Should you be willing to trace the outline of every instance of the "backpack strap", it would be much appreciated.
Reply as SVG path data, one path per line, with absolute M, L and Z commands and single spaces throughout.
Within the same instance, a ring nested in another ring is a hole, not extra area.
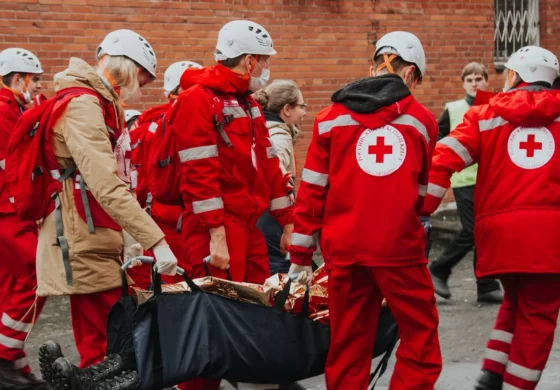
M 373 373 L 370 374 L 369 380 L 368 390 L 374 390 L 375 387 L 378 381 L 385 372 L 387 368 L 389 360 L 395 347 L 399 340 L 399 332 L 395 332 L 391 341 L 385 353 Z M 379 375 L 376 380 L 375 378 L 379 372 Z
M 150 191 L 147 195 L 146 202 L 146 210 L 147 214 L 151 217 L 152 215 L 152 211 L 153 197 L 151 192 Z
M 203 87 L 210 96 L 214 112 L 213 119 L 214 125 L 220 135 L 226 144 L 228 148 L 232 147 L 232 143 L 224 129 L 224 125 L 233 122 L 233 115 L 223 115 L 223 111 L 222 114 L 225 120 L 221 121 L 219 119 L 219 114 L 218 109 L 216 106 L 215 100 L 220 98 L 215 96 L 215 95 L 209 88 Z

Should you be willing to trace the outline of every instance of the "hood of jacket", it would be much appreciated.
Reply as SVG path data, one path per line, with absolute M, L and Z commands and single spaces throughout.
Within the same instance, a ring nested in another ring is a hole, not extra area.
M 404 113 L 409 105 L 414 101 L 410 91 L 399 75 L 388 74 L 380 76 L 361 79 L 354 82 L 348 85 L 334 93 L 331 98 L 333 103 L 343 104 L 351 113 L 352 118 L 365 126 L 372 128 L 377 128 L 386 125 Z
M 489 104 L 493 111 L 508 122 L 518 126 L 532 127 L 545 126 L 553 122 L 556 118 L 560 117 L 560 92 L 537 86 L 528 86 L 516 90 L 500 93 L 490 99 Z
M 200 85 L 225 94 L 241 95 L 245 95 L 249 93 L 249 80 L 245 80 L 228 68 L 227 68 L 220 64 L 207 68 L 197 69 L 191 68 L 184 72 L 181 78 L 180 85 L 183 90 L 186 90 L 194 85 Z

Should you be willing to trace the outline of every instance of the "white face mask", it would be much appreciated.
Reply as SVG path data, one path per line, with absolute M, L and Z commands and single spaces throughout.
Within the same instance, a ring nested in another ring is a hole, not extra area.
M 270 79 L 270 71 L 269 69 L 261 68 L 262 69 L 261 76 L 257 78 L 251 76 L 250 84 L 249 85 L 249 89 L 254 92 L 255 92 L 265 87 L 268 83 Z
M 128 104 L 132 104 L 139 101 L 140 99 L 143 95 L 140 87 L 138 85 L 137 87 L 132 89 L 128 88 L 121 88 L 120 95 L 121 99 L 127 103 Z

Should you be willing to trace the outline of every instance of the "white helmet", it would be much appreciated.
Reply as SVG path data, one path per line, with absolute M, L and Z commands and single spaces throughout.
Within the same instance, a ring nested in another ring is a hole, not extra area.
M 43 70 L 39 61 L 34 54 L 27 50 L 19 48 L 8 48 L 0 53 L 0 76 L 5 76 L 13 72 L 29 73 L 34 74 L 42 74 Z
M 173 64 L 169 66 L 165 72 L 164 77 L 164 87 L 165 95 L 167 96 L 179 86 L 181 77 L 186 69 L 193 68 L 199 69 L 203 67 L 199 64 L 194 62 L 188 61 L 180 61 Z
M 262 55 L 271 56 L 277 53 L 273 47 L 273 42 L 269 33 L 260 25 L 251 21 L 245 20 L 237 20 L 228 23 L 222 27 L 219 33 L 216 49 L 220 53 L 215 53 L 215 57 L 216 61 L 222 61 L 227 59 L 234 58 L 244 54 Z
M 396 54 L 405 61 L 415 64 L 421 73 L 421 75 L 424 75 L 426 71 L 426 59 L 423 47 L 419 39 L 412 33 L 401 31 L 396 31 L 387 34 L 377 41 L 374 58 L 381 54 L 387 54 L 389 53 Z
M 134 110 L 125 110 L 125 122 L 127 122 L 131 119 L 135 117 L 140 116 L 142 113 L 140 111 Z
M 97 58 L 99 62 L 104 55 L 115 56 L 125 56 L 134 61 L 141 66 L 155 78 L 156 74 L 157 59 L 153 49 L 147 40 L 135 32 L 130 30 L 123 29 L 110 32 L 99 46 L 97 50 Z
M 558 75 L 559 71 L 559 63 L 557 57 L 551 52 L 543 48 L 536 46 L 527 46 L 520 49 L 516 52 L 512 54 L 505 65 L 506 68 L 518 73 L 521 79 L 528 83 L 532 83 L 542 81 L 552 84 Z

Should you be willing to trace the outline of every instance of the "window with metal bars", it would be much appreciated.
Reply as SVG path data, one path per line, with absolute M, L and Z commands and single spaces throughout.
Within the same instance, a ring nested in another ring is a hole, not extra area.
M 510 55 L 522 47 L 530 45 L 539 45 L 539 0 L 495 0 L 495 41 L 494 62 L 497 70 L 503 70 L 504 65 Z

